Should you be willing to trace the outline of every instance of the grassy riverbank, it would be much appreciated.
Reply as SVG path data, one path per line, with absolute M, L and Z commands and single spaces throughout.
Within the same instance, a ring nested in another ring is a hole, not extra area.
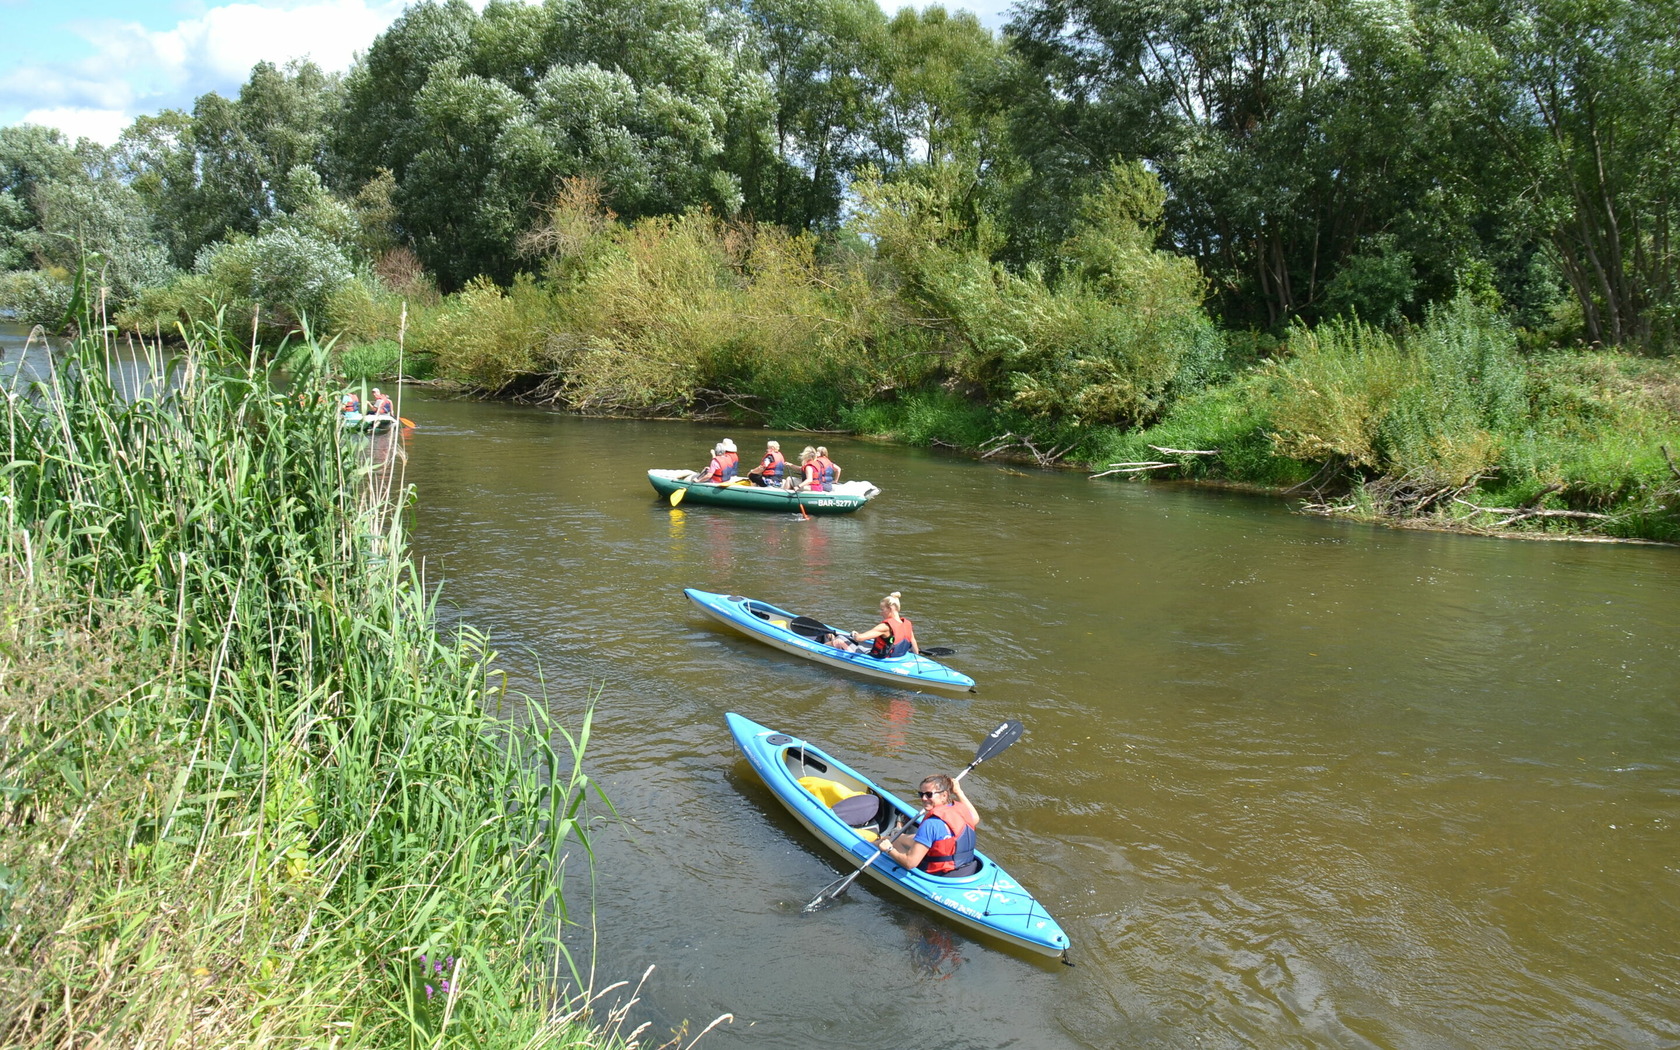
M 367 443 L 342 440 L 328 404 L 319 346 L 297 343 L 278 355 L 292 392 L 282 397 L 248 349 L 212 328 L 194 333 L 174 392 L 122 396 L 107 379 L 110 347 L 81 342 L 39 387 L 16 383 L 1 408 L 0 537 L 0 800 L 1 1040 L 5 1045 L 614 1046 L 610 1018 L 579 1012 L 587 972 L 561 946 L 565 882 L 590 876 L 585 800 L 597 794 L 581 767 L 591 713 L 580 705 L 559 725 L 539 703 L 509 713 L 484 639 L 467 631 L 439 638 L 430 598 L 407 558 L 397 509 L 406 497 L 387 465 L 368 462 Z

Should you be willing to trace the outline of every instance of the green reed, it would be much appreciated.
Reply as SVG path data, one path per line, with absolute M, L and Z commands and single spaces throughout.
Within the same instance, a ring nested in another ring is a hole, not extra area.
M 613 1034 L 588 1029 L 587 976 L 561 945 L 564 876 L 590 863 L 586 798 L 600 795 L 582 768 L 591 712 L 580 706 L 566 728 L 539 702 L 510 713 L 486 640 L 468 629 L 440 638 L 432 598 L 405 554 L 397 442 L 341 434 L 324 349 L 310 338 L 282 347 L 270 365 L 217 324 L 189 333 L 187 353 L 142 369 L 175 381 L 124 392 L 110 342 L 86 338 L 59 356 L 48 378 L 13 378 L 0 416 L 0 786 L 0 1043 L 444 1046 L 607 1045 Z

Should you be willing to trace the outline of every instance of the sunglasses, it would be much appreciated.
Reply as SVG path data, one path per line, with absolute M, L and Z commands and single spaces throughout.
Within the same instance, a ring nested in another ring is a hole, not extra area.
M 918 791 L 920 797 L 927 799 L 935 798 L 940 792 L 936 790 L 934 791 Z

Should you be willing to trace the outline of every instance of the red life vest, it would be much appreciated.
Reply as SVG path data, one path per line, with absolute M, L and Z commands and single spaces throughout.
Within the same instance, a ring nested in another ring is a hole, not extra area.
M 821 490 L 820 479 L 821 475 L 819 463 L 816 459 L 802 465 L 802 474 L 808 488 L 814 490 Z
M 390 415 L 394 414 L 392 401 L 389 397 L 382 394 L 373 404 L 373 414 L 381 414 Z
M 909 652 L 911 648 L 912 624 L 907 618 L 899 617 L 896 623 L 886 619 L 876 626 L 884 625 L 889 627 L 890 633 L 872 639 L 870 655 L 877 658 L 894 657 Z
M 819 456 L 812 462 L 820 467 L 818 477 L 821 482 L 822 491 L 832 491 L 836 468 L 833 461 L 824 456 Z
M 722 462 L 721 479 L 726 481 L 735 478 L 738 473 L 739 457 L 737 453 L 726 451 L 719 456 Z
M 702 482 L 716 482 L 721 480 L 725 462 L 722 453 L 714 455 L 706 469 L 696 480 Z
M 346 395 L 341 408 L 341 412 L 346 413 L 359 413 L 361 405 L 359 397 L 354 393 L 350 393 Z
M 785 459 L 779 451 L 772 451 L 766 453 L 760 465 L 760 475 L 766 481 L 776 481 L 782 478 L 785 466 Z
M 951 872 L 973 861 L 976 841 L 975 828 L 964 819 L 957 803 L 946 803 L 932 808 L 924 819 L 937 818 L 945 823 L 951 835 L 931 845 L 917 868 L 930 874 L 942 874 Z

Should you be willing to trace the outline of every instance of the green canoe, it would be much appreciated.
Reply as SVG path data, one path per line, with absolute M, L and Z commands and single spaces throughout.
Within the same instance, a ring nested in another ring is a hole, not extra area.
M 741 479 L 725 484 L 694 481 L 695 472 L 688 470 L 655 470 L 648 470 L 649 481 L 660 496 L 668 499 L 674 492 L 683 491 L 682 502 L 748 509 L 821 515 L 849 513 L 863 506 L 881 491 L 868 481 L 848 481 L 837 484 L 828 492 L 798 492 L 756 486 Z

